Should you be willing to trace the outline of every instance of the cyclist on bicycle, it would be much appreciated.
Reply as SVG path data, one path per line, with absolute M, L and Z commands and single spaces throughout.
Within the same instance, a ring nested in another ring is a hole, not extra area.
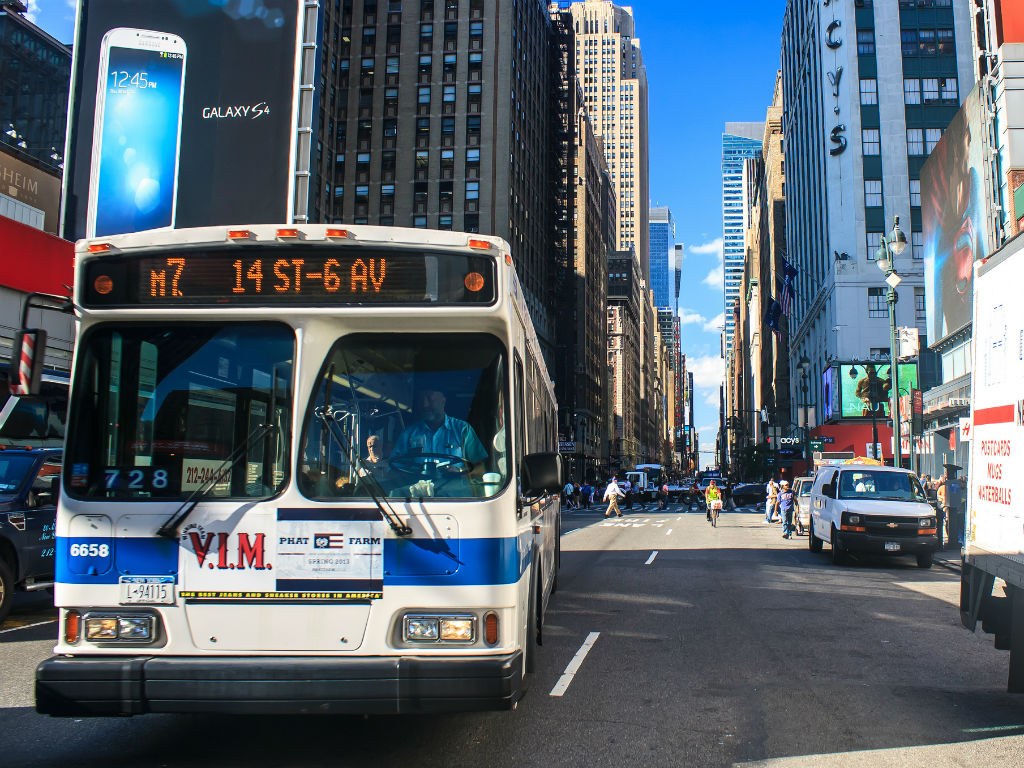
M 708 487 L 705 492 L 705 497 L 708 519 L 712 522 L 713 526 L 716 525 L 718 514 L 722 504 L 722 497 L 720 489 L 717 486 L 715 479 L 710 479 Z

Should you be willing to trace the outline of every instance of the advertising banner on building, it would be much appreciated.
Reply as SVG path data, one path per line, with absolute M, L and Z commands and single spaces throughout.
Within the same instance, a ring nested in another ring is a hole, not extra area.
M 43 220 L 42 230 L 56 235 L 59 219 L 60 189 L 60 178 L 38 168 L 15 157 L 6 151 L 0 150 L 0 194 L 41 212 Z
M 976 87 L 968 96 L 921 170 L 921 192 L 928 343 L 932 345 L 971 323 L 973 280 L 973 262 L 988 255 L 991 241 L 985 208 L 981 107 L 979 91 Z
M 73 119 L 69 140 L 63 230 L 67 239 L 161 228 L 221 224 L 285 222 L 287 216 L 293 135 L 299 0 L 89 0 L 81 3 L 73 67 Z
M 836 412 L 839 399 L 838 387 L 835 382 L 836 370 L 831 366 L 823 370 L 822 378 L 823 422 L 828 422 L 836 416 Z
M 874 414 L 875 418 L 887 418 L 889 414 L 889 401 L 891 394 L 890 365 L 886 363 L 870 364 L 843 364 L 838 367 L 841 393 L 841 418 L 870 418 Z M 899 368 L 898 386 L 900 394 L 909 394 L 911 390 L 918 387 L 917 363 L 900 363 Z

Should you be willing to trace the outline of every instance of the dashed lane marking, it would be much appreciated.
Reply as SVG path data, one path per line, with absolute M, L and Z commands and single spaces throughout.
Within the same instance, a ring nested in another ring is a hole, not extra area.
M 671 535 L 673 529 L 669 529 L 666 533 L 666 535 Z
M 0 630 L 0 634 L 37 627 L 57 622 L 56 618 L 50 620 L 42 621 L 20 626 L 18 626 Z
M 651 565 L 659 553 L 659 550 L 654 550 L 644 564 L 645 565 Z
M 560 697 L 565 693 L 590 650 L 598 638 L 601 632 L 591 632 L 575 655 L 565 669 L 563 673 L 550 693 L 551 697 Z

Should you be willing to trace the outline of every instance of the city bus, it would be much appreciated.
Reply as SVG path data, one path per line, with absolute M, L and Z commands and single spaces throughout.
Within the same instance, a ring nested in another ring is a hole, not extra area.
M 56 533 L 59 634 L 55 655 L 36 668 L 36 703 L 39 713 L 73 717 L 173 712 L 276 713 L 388 713 L 512 709 L 527 688 L 537 661 L 544 616 L 558 574 L 561 468 L 553 392 L 508 245 L 500 237 L 374 226 L 252 226 L 151 231 L 80 241 L 76 247 L 75 305 L 78 322 Z

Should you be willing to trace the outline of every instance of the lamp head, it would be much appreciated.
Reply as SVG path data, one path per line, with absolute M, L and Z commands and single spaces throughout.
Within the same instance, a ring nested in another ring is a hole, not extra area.
M 878 248 L 875 253 L 876 264 L 882 273 L 888 273 L 891 267 L 887 241 L 883 236 L 882 243 Z
M 800 359 L 797 364 L 798 369 L 802 371 L 806 371 L 810 364 L 810 362 L 806 355 L 803 355 Z
M 894 225 L 890 237 L 889 247 L 894 255 L 900 255 L 905 249 L 907 245 L 907 239 L 905 235 L 899 227 L 899 216 L 894 216 Z

